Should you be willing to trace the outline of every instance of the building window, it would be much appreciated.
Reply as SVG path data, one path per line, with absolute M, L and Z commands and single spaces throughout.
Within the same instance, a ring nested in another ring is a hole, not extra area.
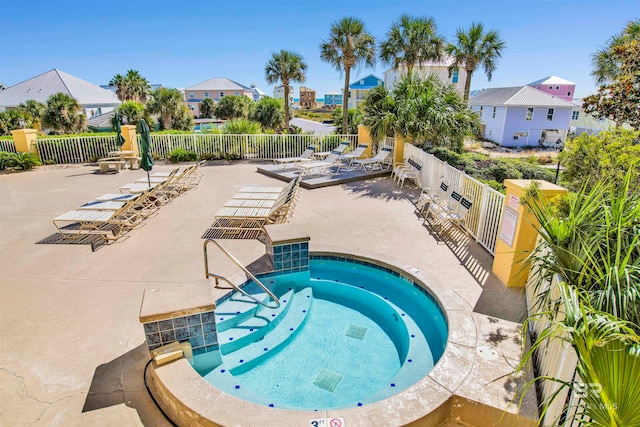
M 526 116 L 526 120 L 529 121 L 531 121 L 533 118 L 534 108 L 530 107 L 528 108 L 527 109 Z
M 190 92 L 189 95 L 190 98 L 194 98 L 194 93 L 192 92 Z
M 360 83 L 360 85 L 364 85 L 364 80 L 361 80 Z
M 547 114 L 547 121 L 553 121 L 554 112 L 554 108 L 549 108 Z
M 235 97 L 236 96 L 240 96 L 240 93 L 238 92 L 234 92 Z
M 452 77 L 452 83 L 458 83 L 459 73 L 460 72 L 456 69 L 457 70 L 453 70 Z
M 578 120 L 579 116 L 579 111 L 575 110 L 577 111 L 572 111 L 572 115 L 571 120 Z
M 494 106 L 493 109 L 492 114 L 492 118 L 494 118 L 495 120 L 496 116 L 497 107 Z
M 224 92 L 220 92 L 220 98 L 224 97 Z
M 210 96 L 209 92 L 204 92 L 204 96 L 205 98 L 209 98 Z
M 571 96 L 571 91 L 568 91 L 567 94 L 567 96 Z
M 552 90 L 554 88 L 551 86 L 549 86 L 549 90 Z
M 556 90 L 559 90 L 559 86 L 556 86 Z
M 481 117 L 482 115 L 483 109 L 483 105 L 482 107 L 481 105 L 479 110 Z

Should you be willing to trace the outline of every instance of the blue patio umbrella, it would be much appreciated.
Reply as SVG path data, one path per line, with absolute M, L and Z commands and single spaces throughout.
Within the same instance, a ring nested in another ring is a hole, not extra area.
M 148 126 L 145 120 L 141 119 L 138 124 L 138 131 L 140 135 L 140 139 L 141 157 L 140 166 L 143 170 L 147 171 L 148 182 L 150 188 L 150 180 L 149 171 L 152 169 L 154 162 L 150 152 L 150 131 Z
M 115 124 L 114 128 L 117 134 L 116 139 L 116 143 L 120 148 L 124 144 L 125 140 L 121 133 L 121 119 L 118 113 L 116 112 L 115 111 L 114 120 Z

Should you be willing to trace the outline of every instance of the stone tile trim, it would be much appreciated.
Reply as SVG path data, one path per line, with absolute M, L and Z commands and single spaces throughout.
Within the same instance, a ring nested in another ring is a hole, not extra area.
M 143 323 L 147 346 L 149 351 L 174 341 L 183 342 L 189 342 L 192 347 L 194 355 L 215 349 L 218 344 L 215 320 L 214 311 L 205 311 L 205 312 L 145 323 Z
M 273 263 L 273 271 L 279 273 L 290 273 L 292 272 L 308 270 L 309 262 L 309 243 L 307 242 L 290 243 L 279 245 L 273 245 L 273 253 L 272 257 Z

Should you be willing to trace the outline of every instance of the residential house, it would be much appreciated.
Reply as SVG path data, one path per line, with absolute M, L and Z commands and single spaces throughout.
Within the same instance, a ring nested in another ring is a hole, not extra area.
M 549 76 L 526 85 L 530 86 L 547 93 L 570 102 L 572 102 L 575 91 L 575 83 L 569 81 L 555 76 Z
M 257 102 L 258 101 L 266 96 L 266 93 L 259 89 L 255 83 L 253 83 L 251 84 L 251 88 L 253 91 L 253 100 Z
M 213 78 L 184 89 L 185 103 L 191 112 L 196 116 L 200 115 L 199 110 L 200 104 L 206 97 L 218 101 L 225 96 L 245 96 L 252 100 L 254 99 L 254 92 L 252 88 L 243 85 L 227 78 Z
M 284 100 L 284 86 L 276 86 L 273 92 L 274 98 Z M 289 91 L 289 105 L 293 105 L 294 101 L 294 88 L 290 86 Z
M 432 74 L 436 75 L 443 81 L 453 84 L 460 94 L 464 94 L 464 89 L 467 76 L 467 72 L 462 68 L 455 70 L 449 75 L 448 67 L 455 61 L 450 57 L 447 56 L 440 61 L 426 61 L 415 66 L 412 71 L 412 75 L 423 79 Z M 407 71 L 406 67 L 402 66 L 397 69 L 390 68 L 384 72 L 384 84 L 387 89 L 392 90 L 398 80 L 407 75 Z
M 314 108 L 316 104 L 316 91 L 312 89 L 308 88 L 302 85 L 299 90 L 300 96 L 299 103 L 301 108 Z
M 338 106 L 342 106 L 343 101 L 343 97 L 341 92 L 337 91 L 330 91 L 332 92 L 325 93 L 324 99 L 325 107 L 334 108 Z
M 57 69 L 54 69 L 29 79 L 0 91 L 0 111 L 14 109 L 29 100 L 45 103 L 50 96 L 60 92 L 75 98 L 84 111 L 86 117 L 98 116 L 112 110 L 121 103 L 113 92 L 107 90 Z
M 349 85 L 348 102 L 348 108 L 356 108 L 364 99 L 370 90 L 377 86 L 384 85 L 383 80 L 373 75 L 369 75 Z
M 565 100 L 529 86 L 517 87 L 495 88 L 482 90 L 470 97 L 469 102 L 472 109 L 480 114 L 483 125 L 481 136 L 500 145 L 512 147 L 521 146 L 554 146 L 559 142 L 563 143 L 567 135 L 574 105 Z
M 616 122 L 606 118 L 601 119 L 597 118 L 591 114 L 585 112 L 582 107 L 583 101 L 582 99 L 574 99 L 573 101 L 574 107 L 572 111 L 570 126 L 570 133 L 576 136 L 585 133 L 592 135 L 596 134 L 602 131 L 607 131 L 616 127 Z M 623 124 L 622 127 L 630 129 L 629 125 Z

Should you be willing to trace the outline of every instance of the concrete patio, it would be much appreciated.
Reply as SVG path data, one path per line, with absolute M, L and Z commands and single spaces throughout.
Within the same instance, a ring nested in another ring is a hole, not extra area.
M 181 284 L 204 283 L 201 235 L 212 224 L 215 211 L 242 186 L 253 184 L 278 187 L 282 182 L 256 172 L 256 163 L 213 163 L 200 169 L 205 174 L 200 185 L 170 203 L 118 241 L 93 252 L 89 245 L 34 244 L 56 232 L 52 218 L 146 175 L 144 171 L 125 170 L 115 175 L 98 174 L 96 165 L 45 166 L 33 171 L 0 174 L 0 246 L 2 253 L 0 285 L 0 425 L 67 426 L 89 426 L 170 425 L 153 404 L 144 386 L 142 372 L 148 357 L 143 330 L 137 318 L 144 288 L 165 289 Z M 418 193 L 410 186 L 400 191 L 387 176 L 311 190 L 302 190 L 293 220 L 311 236 L 310 247 L 335 247 L 348 252 L 369 251 L 400 259 L 410 272 L 419 271 L 439 287 L 456 293 L 466 304 L 478 344 L 494 355 L 460 362 L 473 364 L 473 370 L 456 392 L 460 400 L 517 413 L 516 382 L 507 375 L 520 360 L 520 324 L 525 312 L 523 291 L 505 288 L 490 272 L 492 256 L 463 233 L 455 233 L 439 240 L 416 216 L 411 201 Z M 226 240 L 222 243 L 247 266 L 264 255 L 264 245 L 256 240 Z M 209 255 L 213 270 L 224 275 L 239 274 L 221 255 Z M 520 412 L 535 417 L 535 397 L 528 398 Z M 173 165 L 156 165 L 153 171 L 170 171 Z M 474 420 L 473 414 L 467 414 L 462 421 Z M 474 425 L 488 425 L 481 418 Z M 452 334 L 457 325 L 450 325 Z

